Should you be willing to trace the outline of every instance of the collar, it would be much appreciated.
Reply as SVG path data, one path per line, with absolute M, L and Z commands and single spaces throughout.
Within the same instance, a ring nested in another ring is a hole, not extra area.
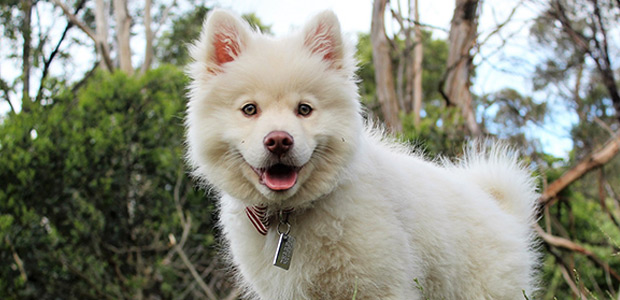
M 251 223 L 255 228 L 261 235 L 266 235 L 269 229 L 270 221 L 270 217 L 267 213 L 268 206 L 256 205 L 258 206 L 249 206 L 245 208 L 245 212 L 247 216 Z M 286 208 L 288 209 L 279 210 L 278 213 L 281 222 L 287 222 L 288 216 L 293 210 L 292 208 Z

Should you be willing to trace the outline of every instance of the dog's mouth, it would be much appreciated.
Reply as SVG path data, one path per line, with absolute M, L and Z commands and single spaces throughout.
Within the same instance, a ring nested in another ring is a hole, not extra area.
M 272 166 L 265 168 L 252 168 L 256 173 L 259 177 L 259 183 L 263 184 L 273 191 L 283 191 L 287 190 L 291 188 L 296 184 L 299 172 L 302 167 L 291 166 L 279 163 Z

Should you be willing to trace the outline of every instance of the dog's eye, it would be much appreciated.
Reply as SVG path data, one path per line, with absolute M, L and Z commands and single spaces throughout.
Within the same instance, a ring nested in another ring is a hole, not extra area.
M 249 103 L 249 104 L 244 105 L 241 110 L 247 116 L 252 116 L 256 114 L 257 112 L 257 108 L 255 104 L 253 104 Z
M 311 106 L 307 104 L 300 104 L 298 107 L 298 114 L 302 116 L 309 116 L 312 111 L 313 110 Z

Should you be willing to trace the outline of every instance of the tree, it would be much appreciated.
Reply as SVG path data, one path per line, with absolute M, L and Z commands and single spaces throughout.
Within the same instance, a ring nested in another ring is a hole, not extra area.
M 408 0 L 407 15 L 404 14 L 399 1 L 398 4 L 398 11 L 391 10 L 393 16 L 400 26 L 400 31 L 394 36 L 393 46 L 395 53 L 398 58 L 396 79 L 397 77 L 396 90 L 400 110 L 407 114 L 413 113 L 414 123 L 417 127 L 420 122 L 420 116 L 422 105 L 422 71 L 423 49 L 423 34 L 421 28 L 422 26 L 419 21 L 418 1 L 416 0 L 413 5 Z M 404 46 L 395 45 L 399 38 L 404 40 Z
M 591 0 L 581 4 L 563 0 L 552 0 L 547 11 L 547 15 L 561 24 L 561 28 L 563 32 L 574 44 L 576 50 L 589 57 L 595 64 L 603 84 L 607 89 L 612 102 L 617 112 L 617 120 L 620 121 L 620 95 L 615 77 L 611 56 L 609 52 L 609 46 L 610 42 L 608 36 L 609 26 L 617 25 L 618 16 L 620 16 L 618 4 L 611 1 L 605 1 Z M 575 12 L 582 12 L 586 11 L 586 19 L 577 20 L 579 17 Z
M 120 70 L 130 75 L 133 74 L 133 68 L 131 56 L 130 37 L 131 24 L 132 20 L 128 12 L 126 0 L 114 0 L 113 2 L 114 14 L 116 22 L 116 38 L 118 47 L 117 52 L 117 59 L 120 65 Z M 147 15 L 150 19 L 150 6 Z M 146 24 L 150 28 L 151 24 Z M 146 3 L 150 4 L 150 1 Z M 151 44 L 151 41 L 147 42 Z
M 398 114 L 398 108 L 397 99 L 394 87 L 392 64 L 390 53 L 389 43 L 385 32 L 384 21 L 385 10 L 387 5 L 388 0 L 375 0 L 373 6 L 371 30 L 371 34 L 373 62 L 375 70 L 375 77 L 377 97 L 381 106 L 381 110 L 383 115 L 383 120 L 388 128 L 394 132 L 398 132 L 402 131 L 402 126 Z
M 414 57 L 412 69 L 413 69 L 413 76 L 412 80 L 413 90 L 413 98 L 412 96 L 413 105 L 414 125 L 418 126 L 420 123 L 420 115 L 422 107 L 423 95 L 422 81 L 423 43 L 423 36 L 420 23 L 419 10 L 419 0 L 415 0 L 413 9 L 415 25 L 414 24 L 415 35 L 413 55 Z
M 139 77 L 130 77 L 121 72 L 110 74 L 99 72 L 76 94 L 67 89 L 53 97 L 54 102 L 45 106 L 36 106 L 30 112 L 11 115 L 0 126 L 0 239 L 0 264 L 9 267 L 0 269 L 0 298 L 7 299 L 85 299 L 170 298 L 184 294 L 191 298 L 203 298 L 210 293 L 219 297 L 227 296 L 231 289 L 216 267 L 212 213 L 214 208 L 212 200 L 194 188 L 191 180 L 187 177 L 183 162 L 183 126 L 181 116 L 185 106 L 185 86 L 188 80 L 177 67 L 164 66 Z
M 473 98 L 470 89 L 471 84 L 470 79 L 473 68 L 473 57 L 471 52 L 476 42 L 479 11 L 479 0 L 456 0 L 455 10 L 453 15 L 448 41 L 449 39 L 450 51 L 447 63 L 447 68 L 441 88 L 442 94 L 446 100 L 450 105 L 454 105 L 460 109 L 470 134 L 474 136 L 480 136 L 482 133 L 476 119 L 475 112 L 472 102 Z
M 617 26 L 620 7 L 612 1 L 561 1 L 551 0 L 543 3 L 535 2 L 543 8 L 543 12 L 537 17 L 530 31 L 536 43 L 547 51 L 548 56 L 537 66 L 534 83 L 535 88 L 563 101 L 573 110 L 579 119 L 570 133 L 575 144 L 569 162 L 560 168 L 554 168 L 548 165 L 555 162 L 540 162 L 548 169 L 543 176 L 543 190 L 540 200 L 543 207 L 544 218 L 539 231 L 551 255 L 546 260 L 545 273 L 552 284 L 547 293 L 561 297 L 589 294 L 599 298 L 617 297 L 620 275 L 616 272 L 620 267 L 620 262 L 614 254 L 618 253 L 620 204 L 615 185 L 609 183 L 620 180 L 618 153 L 620 118 L 615 100 L 618 84 L 611 69 L 613 56 L 608 55 L 620 46 L 607 37 L 609 30 Z M 589 278 L 585 282 L 579 278 Z

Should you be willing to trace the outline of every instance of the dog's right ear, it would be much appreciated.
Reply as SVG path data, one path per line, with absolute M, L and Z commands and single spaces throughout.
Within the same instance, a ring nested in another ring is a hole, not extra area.
M 223 10 L 214 10 L 209 15 L 204 23 L 200 39 L 191 49 L 191 55 L 194 60 L 205 64 L 208 72 L 215 74 L 221 72 L 224 64 L 234 61 L 244 50 L 251 36 L 251 30 L 248 24 L 237 16 Z

